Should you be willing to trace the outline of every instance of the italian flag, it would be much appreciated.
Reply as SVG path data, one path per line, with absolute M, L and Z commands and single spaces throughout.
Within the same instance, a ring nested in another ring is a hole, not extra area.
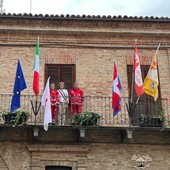
M 38 41 L 36 45 L 36 52 L 34 64 L 34 68 L 33 83 L 33 90 L 36 96 L 39 94 L 39 38 Z

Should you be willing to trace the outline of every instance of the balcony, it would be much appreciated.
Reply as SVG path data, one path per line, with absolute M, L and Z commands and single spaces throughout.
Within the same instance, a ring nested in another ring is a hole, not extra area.
M 160 99 L 156 103 L 151 99 L 141 98 L 134 111 L 131 118 L 131 122 L 129 125 L 129 119 L 128 112 L 126 106 L 127 105 L 129 105 L 129 98 L 122 98 L 121 106 L 122 110 L 116 117 L 113 117 L 112 104 L 111 106 L 112 101 L 112 97 L 101 97 L 89 96 L 85 96 L 83 106 L 83 113 L 86 112 L 93 112 L 98 113 L 101 117 L 98 126 L 107 127 L 127 127 L 131 126 L 138 127 L 143 126 L 152 127 L 156 127 L 158 126 L 158 122 L 149 118 L 153 118 L 155 114 L 156 113 L 161 110 L 163 112 L 166 121 L 164 123 L 168 128 L 169 126 L 170 114 L 168 110 L 168 100 L 164 98 Z M 22 95 L 21 98 L 21 109 L 23 109 L 29 111 L 30 115 L 28 121 L 27 120 L 27 125 L 43 125 L 43 118 L 44 112 L 42 107 L 40 107 L 40 110 L 37 116 L 35 117 L 31 108 L 31 104 L 30 100 L 35 101 L 35 96 L 31 95 Z M 4 124 L 4 122 L 2 118 L 2 112 L 4 111 L 8 111 L 10 110 L 10 106 L 12 95 L 10 94 L 0 94 L 0 124 Z M 66 117 L 66 126 L 72 126 L 71 123 L 71 117 L 69 109 L 68 109 Z M 141 118 L 140 120 L 141 115 L 144 117 L 142 121 L 142 126 L 141 124 Z M 38 100 L 40 101 L 42 96 L 38 96 Z

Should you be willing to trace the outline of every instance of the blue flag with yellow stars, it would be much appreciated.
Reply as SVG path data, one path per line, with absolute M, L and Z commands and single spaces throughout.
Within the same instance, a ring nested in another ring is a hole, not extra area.
M 17 69 L 16 72 L 16 76 L 14 86 L 12 99 L 11 104 L 10 112 L 14 112 L 16 109 L 20 108 L 20 99 L 21 91 L 27 88 L 26 82 L 24 76 L 21 63 L 20 59 L 18 59 Z

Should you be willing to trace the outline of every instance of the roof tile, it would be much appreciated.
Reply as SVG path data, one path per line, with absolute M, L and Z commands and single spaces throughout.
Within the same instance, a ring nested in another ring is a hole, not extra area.
M 123 15 L 125 16 L 119 15 L 118 16 L 112 15 L 114 16 L 108 15 L 109 16 L 103 15 L 84 15 L 86 14 L 81 15 L 77 15 L 71 14 L 73 15 L 67 14 L 66 15 L 62 14 L 58 15 L 57 13 L 56 15 L 50 14 L 52 15 L 47 14 L 43 15 L 44 14 L 38 14 L 26 13 L 20 14 L 22 13 L 15 14 L 17 13 L 10 14 L 12 13 L 1 13 L 0 16 L 0 18 L 20 18 L 25 19 L 23 18 L 38 19 L 36 18 L 45 19 L 74 19 L 91 20 L 107 20 L 114 21 L 114 20 L 118 21 L 118 20 L 122 21 L 126 20 L 127 21 L 142 21 L 155 22 L 153 21 L 159 22 L 157 21 L 166 22 L 170 22 L 170 18 L 166 17 L 148 16 L 131 16 Z

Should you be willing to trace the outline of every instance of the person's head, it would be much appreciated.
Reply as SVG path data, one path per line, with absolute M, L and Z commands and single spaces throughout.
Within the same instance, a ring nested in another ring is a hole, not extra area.
M 58 86 L 59 86 L 59 89 L 64 89 L 65 87 L 65 83 L 64 82 L 60 82 Z
M 79 86 L 78 82 L 74 82 L 73 85 L 74 88 L 77 89 L 79 88 Z
M 50 86 L 51 90 L 54 90 L 55 88 L 55 84 L 53 83 L 52 82 Z

